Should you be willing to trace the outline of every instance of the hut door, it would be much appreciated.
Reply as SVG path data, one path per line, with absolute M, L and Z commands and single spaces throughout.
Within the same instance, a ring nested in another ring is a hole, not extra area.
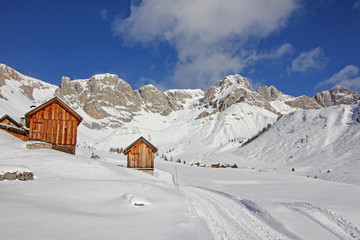
M 134 153 L 133 166 L 136 168 L 140 167 L 139 164 L 139 153 Z
M 33 122 L 32 136 L 31 138 L 35 140 L 41 140 L 41 133 L 42 125 L 42 121 L 37 120 Z

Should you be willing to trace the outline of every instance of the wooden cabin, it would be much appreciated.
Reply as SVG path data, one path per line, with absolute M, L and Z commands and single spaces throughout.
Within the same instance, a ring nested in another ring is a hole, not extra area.
M 225 166 L 219 163 L 217 164 L 212 164 L 211 167 L 214 168 L 225 168 Z
M 25 129 L 23 125 L 18 122 L 8 115 L 7 114 L 0 118 L 0 129 L 24 141 L 28 141 L 28 137 L 29 131 L 26 129 Z
M 127 167 L 130 168 L 154 170 L 154 156 L 157 151 L 157 148 L 152 145 L 149 141 L 142 137 L 138 139 L 130 145 L 124 150 L 124 154 L 127 155 Z
M 82 122 L 82 117 L 57 97 L 55 97 L 25 114 L 26 125 L 29 129 L 29 140 L 37 140 L 53 144 L 51 148 L 72 154 L 75 154 L 77 137 L 77 126 Z

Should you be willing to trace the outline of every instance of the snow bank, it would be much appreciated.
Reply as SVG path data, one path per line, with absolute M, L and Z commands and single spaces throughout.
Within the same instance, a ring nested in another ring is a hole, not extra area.
M 6 172 L 31 172 L 30 168 L 26 167 L 28 166 L 20 165 L 14 165 L 0 164 L 0 174 L 2 174 Z

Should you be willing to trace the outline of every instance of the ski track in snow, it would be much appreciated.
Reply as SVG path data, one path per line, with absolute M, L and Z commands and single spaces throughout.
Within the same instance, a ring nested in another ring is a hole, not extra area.
M 292 203 L 277 203 L 280 205 L 294 210 L 304 215 L 319 224 L 332 233 L 341 239 L 351 239 L 351 240 L 355 239 L 360 240 L 360 230 L 352 223 L 337 214 L 331 210 L 311 203 L 303 202 L 294 202 Z
M 182 189 L 190 199 L 199 215 L 207 224 L 215 239 L 247 239 L 245 240 L 254 239 L 288 239 L 287 237 L 276 231 L 258 218 L 248 210 L 248 208 L 241 203 L 229 197 L 204 189 L 192 187 L 182 187 Z

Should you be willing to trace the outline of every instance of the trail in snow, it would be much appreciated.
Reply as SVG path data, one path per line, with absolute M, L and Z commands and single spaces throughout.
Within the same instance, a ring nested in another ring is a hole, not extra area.
M 252 239 L 288 239 L 287 237 L 276 231 L 258 218 L 244 205 L 240 202 L 238 202 L 233 199 L 208 190 L 191 187 L 183 187 L 181 188 L 190 199 L 199 215 L 207 224 L 215 239 L 243 239 L 247 240 Z
M 292 203 L 279 203 L 279 205 L 295 210 L 300 213 L 304 215 L 322 226 L 327 230 L 335 235 L 341 239 L 360 239 L 360 230 L 353 224 L 344 218 L 338 215 L 333 211 L 317 205 L 309 203 L 303 202 L 294 202 Z

